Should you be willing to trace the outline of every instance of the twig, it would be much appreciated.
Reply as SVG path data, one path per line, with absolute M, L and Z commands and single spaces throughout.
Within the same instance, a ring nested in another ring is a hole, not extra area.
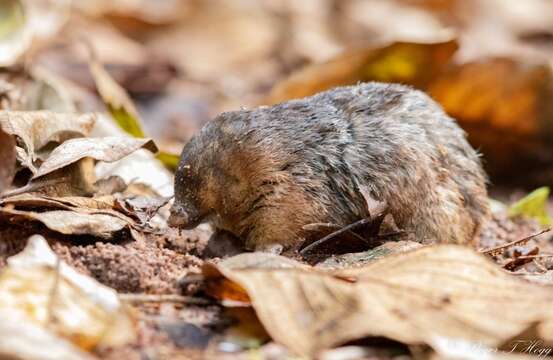
M 529 259 L 533 259 L 546 258 L 553 257 L 553 254 L 539 254 L 537 255 L 524 255 L 516 257 L 515 260 L 522 259 L 520 260 Z
M 494 256 L 498 255 L 505 249 L 513 246 L 522 245 L 529 241 L 530 240 L 538 236 L 548 232 L 551 231 L 551 227 L 543 230 L 538 233 L 525 237 L 525 238 L 509 242 L 509 243 L 488 249 L 482 250 L 480 250 L 480 252 L 487 255 Z
M 340 225 L 335 224 L 331 223 L 312 223 L 305 225 L 301 228 L 304 230 L 311 231 L 315 231 L 320 228 L 326 228 L 341 229 Z M 367 242 L 366 239 L 365 239 L 350 229 L 347 232 L 362 242 Z
M 119 294 L 119 298 L 123 301 L 130 302 L 170 302 L 181 303 L 191 305 L 211 305 L 215 303 L 207 299 L 195 297 L 172 294 L 154 295 L 156 294 L 135 294 L 129 293 L 127 294 Z
M 350 232 L 354 230 L 370 223 L 377 220 L 376 219 L 384 214 L 380 214 L 380 215 L 374 218 L 366 218 L 362 219 L 333 232 L 326 236 L 308 245 L 300 251 L 301 256 L 311 252 L 315 248 L 337 236 L 345 233 L 346 232 Z M 365 242 L 367 242 L 366 240 L 359 237 Z

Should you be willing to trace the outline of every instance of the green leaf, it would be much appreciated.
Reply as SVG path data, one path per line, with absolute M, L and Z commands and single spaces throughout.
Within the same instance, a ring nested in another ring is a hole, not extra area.
M 180 158 L 180 156 L 175 154 L 169 153 L 164 151 L 160 151 L 156 156 L 158 160 L 162 162 L 165 166 L 173 171 L 177 169 Z
M 550 191 L 549 187 L 542 187 L 533 191 L 529 194 L 509 207 L 508 214 L 511 217 L 520 216 L 524 216 L 536 219 L 543 225 L 549 225 L 553 224 L 552 218 L 547 214 L 547 202 Z

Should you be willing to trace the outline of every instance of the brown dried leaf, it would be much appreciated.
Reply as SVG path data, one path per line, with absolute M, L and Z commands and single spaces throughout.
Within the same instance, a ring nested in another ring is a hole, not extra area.
M 458 47 L 456 40 L 451 40 L 446 42 L 429 44 L 398 42 L 384 47 L 364 49 L 345 53 L 325 63 L 311 65 L 293 74 L 282 82 L 275 86 L 266 102 L 271 103 L 276 103 L 295 98 L 302 98 L 333 87 L 354 84 L 361 81 L 373 81 L 396 82 L 422 87 L 430 81 L 446 66 Z
M 38 212 L 14 210 L 6 208 L 0 208 L 0 216 L 7 217 L 38 221 L 42 223 L 50 229 L 66 235 L 90 235 L 108 239 L 115 233 L 129 227 L 130 222 L 123 220 L 120 216 L 116 216 L 106 213 L 88 213 L 66 210 L 59 210 L 44 212 Z
M 448 114 L 455 118 L 469 134 L 469 140 L 485 154 L 489 171 L 497 178 L 516 175 L 526 178 L 529 174 L 524 170 L 525 166 L 538 165 L 544 161 L 553 161 L 550 151 L 550 145 L 553 138 L 553 108 L 550 100 L 553 95 L 553 77 L 547 64 L 540 65 L 503 58 L 491 58 L 485 60 L 457 65 L 453 65 L 428 85 L 427 92 L 442 105 Z M 519 164 L 513 172 L 513 163 Z
M 25 193 L 8 197 L 0 200 L 0 205 L 6 206 L 6 205 L 10 204 L 17 208 L 35 208 L 39 207 L 70 210 L 76 208 L 83 210 L 93 211 L 100 210 L 110 210 L 114 208 L 115 204 L 115 200 L 112 196 L 92 197 L 80 197 L 76 196 L 58 197 L 54 197 L 38 194 Z
M 215 276 L 217 270 L 248 296 L 261 321 L 274 340 L 285 345 L 298 354 L 313 356 L 323 349 L 366 336 L 382 336 L 408 344 L 432 344 L 438 339 L 460 339 L 494 348 L 537 321 L 540 336 L 545 340 L 553 340 L 552 333 L 547 331 L 553 324 L 553 311 L 550 304 L 553 299 L 553 289 L 529 283 L 512 276 L 481 255 L 468 248 L 451 245 L 427 246 L 411 252 L 389 256 L 362 267 L 331 272 L 302 268 L 273 269 L 257 268 L 238 269 L 225 266 L 226 261 L 213 265 L 207 265 L 204 274 L 208 279 Z M 259 257 L 255 252 L 246 256 Z
M 0 127 L 0 193 L 4 192 L 11 184 L 15 174 L 16 158 L 16 145 L 13 136 L 6 134 Z
M 140 139 L 125 137 L 106 137 L 102 138 L 85 138 L 73 139 L 66 141 L 54 149 L 37 171 L 33 178 L 37 178 L 62 168 L 86 157 L 90 157 L 100 161 L 111 162 L 117 161 L 141 148 L 145 148 L 153 152 L 157 152 L 157 147 L 151 139 Z
M 95 121 L 95 115 L 91 114 L 69 114 L 55 113 L 47 111 L 32 111 L 28 112 L 12 111 L 2 111 L 0 114 L 0 126 L 7 133 L 16 136 L 19 140 L 21 147 L 18 147 L 18 159 L 24 167 L 28 167 L 32 171 L 36 171 L 34 163 L 37 158 L 37 152 L 50 142 L 55 142 L 60 143 L 66 140 L 78 137 L 87 136 L 91 131 Z

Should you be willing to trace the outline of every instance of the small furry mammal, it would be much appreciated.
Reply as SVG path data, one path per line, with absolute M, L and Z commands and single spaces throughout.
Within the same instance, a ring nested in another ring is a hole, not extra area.
M 171 211 L 170 224 L 184 228 L 192 228 L 203 221 L 210 221 L 219 229 L 227 230 L 245 241 L 246 247 L 258 250 L 295 249 L 309 236 L 302 226 L 313 223 L 329 223 L 345 226 L 367 216 L 366 202 L 359 189 L 367 188 L 372 198 L 387 203 L 389 212 L 401 229 L 413 232 L 419 242 L 471 243 L 488 214 L 486 179 L 478 155 L 466 140 L 464 132 L 439 106 L 424 93 L 405 86 L 379 83 L 366 83 L 360 85 L 336 88 L 307 98 L 290 101 L 273 106 L 223 113 L 205 126 L 184 148 L 175 179 L 175 202 Z

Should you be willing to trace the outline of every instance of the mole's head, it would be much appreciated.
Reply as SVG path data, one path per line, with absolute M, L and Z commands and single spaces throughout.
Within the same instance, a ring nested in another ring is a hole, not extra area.
M 202 188 L 206 186 L 205 172 L 208 167 L 207 163 L 202 165 L 203 151 L 200 147 L 198 139 L 194 138 L 185 146 L 182 152 L 178 168 L 175 174 L 174 189 L 175 199 L 170 211 L 170 216 L 168 221 L 170 226 L 178 227 L 188 229 L 194 228 L 209 214 L 210 210 L 205 201 L 201 198 Z
M 247 186 L 240 173 L 243 166 L 243 159 L 240 159 L 239 150 L 237 150 L 234 124 L 227 121 L 229 115 L 222 114 L 202 128 L 200 132 L 184 147 L 175 176 L 174 190 L 175 198 L 168 225 L 187 229 L 191 229 L 213 215 L 219 215 L 233 212 L 236 204 L 241 204 L 241 199 Z

